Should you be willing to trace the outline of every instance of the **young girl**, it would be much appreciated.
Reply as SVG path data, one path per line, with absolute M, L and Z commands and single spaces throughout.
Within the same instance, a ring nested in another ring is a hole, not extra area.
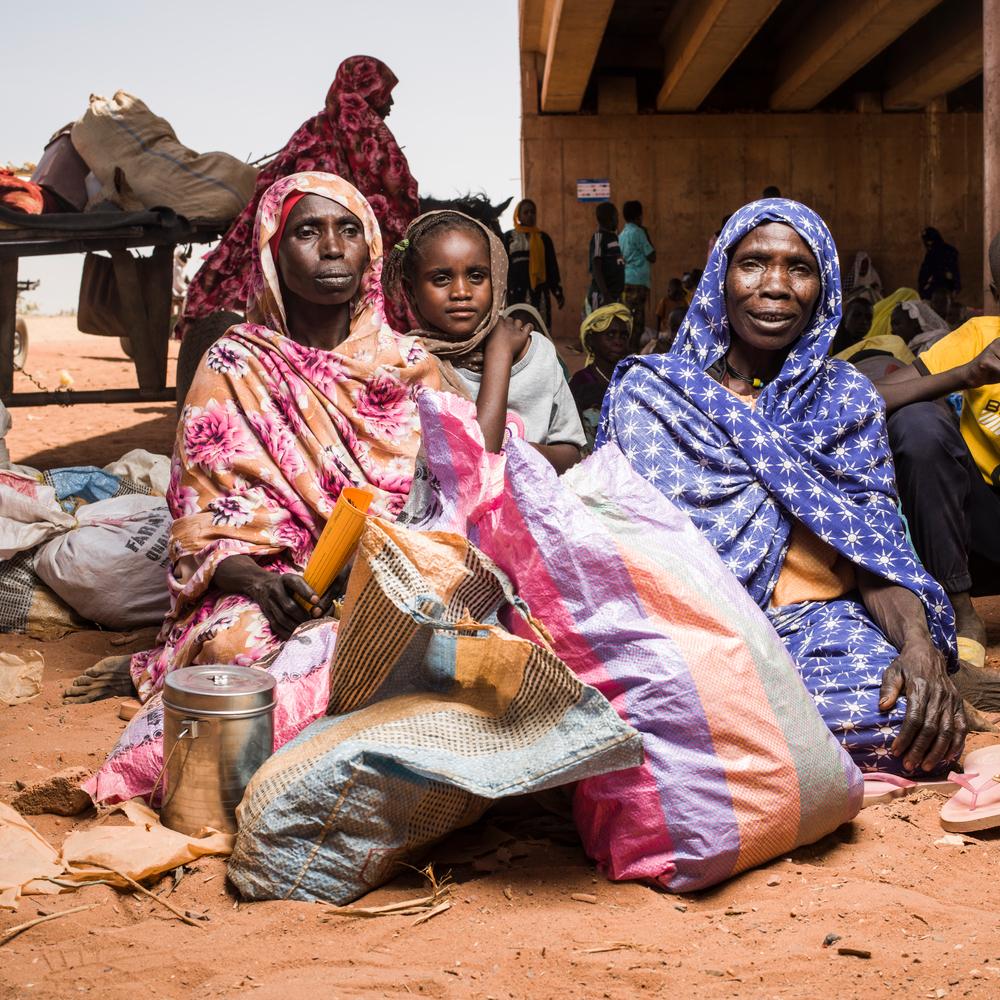
M 585 438 L 579 416 L 552 342 L 525 323 L 501 317 L 506 287 L 506 255 L 500 240 L 476 220 L 452 210 L 427 213 L 415 220 L 390 255 L 384 278 L 388 289 L 401 287 L 421 328 L 412 331 L 439 360 L 447 387 L 476 401 L 478 418 L 488 450 L 501 451 L 506 430 L 531 442 L 560 474 L 578 461 Z

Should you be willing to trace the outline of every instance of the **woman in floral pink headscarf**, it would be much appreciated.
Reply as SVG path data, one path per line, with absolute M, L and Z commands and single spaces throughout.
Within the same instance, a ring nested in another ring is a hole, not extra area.
M 417 185 L 410 173 L 406 159 L 384 121 L 393 104 L 391 93 L 399 80 L 381 60 L 367 56 L 352 56 L 341 63 L 326 98 L 324 110 L 301 125 L 277 156 L 259 172 L 253 197 L 193 278 L 188 291 L 184 313 L 175 333 L 181 338 L 190 322 L 215 312 L 229 310 L 242 311 L 249 297 L 249 280 L 253 256 L 252 233 L 260 199 L 275 181 L 297 172 L 318 171 L 335 174 L 350 181 L 368 201 L 378 221 L 385 244 L 394 245 L 418 211 Z M 389 320 L 395 329 L 409 329 L 404 306 L 391 306 Z
M 255 225 L 247 323 L 232 328 L 205 354 L 186 399 L 177 434 L 168 499 L 174 519 L 169 548 L 172 606 L 155 649 L 133 656 L 130 674 L 143 700 L 160 687 L 166 671 L 197 663 L 252 664 L 274 650 L 305 616 L 293 598 L 319 602 L 300 574 L 343 487 L 363 486 L 375 494 L 373 512 L 395 518 L 409 493 L 419 440 L 419 424 L 414 397 L 420 385 L 439 387 L 437 364 L 416 339 L 395 334 L 384 321 L 381 290 L 382 246 L 378 224 L 370 204 L 346 180 L 324 173 L 299 173 L 275 182 L 262 196 Z

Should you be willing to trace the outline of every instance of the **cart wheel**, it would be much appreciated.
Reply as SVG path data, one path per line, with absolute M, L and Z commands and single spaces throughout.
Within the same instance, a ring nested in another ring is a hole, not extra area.
M 119 341 L 121 348 L 128 358 L 134 358 L 133 349 L 130 338 L 126 337 L 120 337 Z
M 28 349 L 28 333 L 27 326 L 23 318 L 17 317 L 15 324 L 14 344 L 13 357 L 13 364 L 16 369 L 23 369 L 27 357 Z

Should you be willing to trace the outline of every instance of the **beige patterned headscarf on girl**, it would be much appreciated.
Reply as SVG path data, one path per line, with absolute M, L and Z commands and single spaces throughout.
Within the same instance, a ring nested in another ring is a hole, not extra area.
M 394 249 L 387 265 L 387 284 L 391 294 L 396 291 L 397 286 L 402 285 L 402 260 L 404 254 L 412 253 L 411 238 L 427 220 L 439 216 L 451 216 L 477 226 L 486 238 L 490 260 L 492 299 L 490 312 L 480 323 L 469 338 L 459 341 L 442 339 L 438 332 L 426 329 L 426 321 L 418 314 L 410 292 L 403 287 L 413 313 L 421 327 L 410 331 L 408 335 L 418 337 L 429 351 L 440 360 L 476 372 L 483 371 L 483 342 L 497 324 L 505 304 L 507 284 L 507 255 L 502 242 L 494 233 L 477 220 L 454 210 L 438 210 L 422 214 L 410 224 L 403 239 Z M 449 373 L 443 364 L 442 373 L 448 382 L 463 385 L 458 377 Z

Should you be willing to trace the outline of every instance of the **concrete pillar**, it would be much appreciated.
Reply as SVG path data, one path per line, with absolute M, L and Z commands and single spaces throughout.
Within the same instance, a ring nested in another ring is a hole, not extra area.
M 988 247 L 993 235 L 1000 231 L 1000 0 L 983 0 L 983 108 L 984 191 L 983 218 L 984 257 L 983 303 L 985 312 L 996 315 L 997 308 L 989 292 L 990 275 L 988 256 Z

